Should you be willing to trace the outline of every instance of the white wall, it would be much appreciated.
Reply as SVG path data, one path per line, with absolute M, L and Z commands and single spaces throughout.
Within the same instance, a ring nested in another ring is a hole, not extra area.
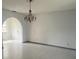
M 2 22 L 3 22 L 9 18 L 13 17 L 19 20 L 20 21 L 23 28 L 23 34 L 22 32 L 23 37 L 23 41 L 26 41 L 30 39 L 29 35 L 30 36 L 29 32 L 30 34 L 30 24 L 25 22 L 24 19 L 24 17 L 25 15 L 19 13 L 13 12 L 12 12 L 8 10 L 3 9 L 2 12 Z
M 49 13 L 37 14 L 37 21 L 33 23 L 32 22 L 31 33 L 31 39 L 30 40 L 34 42 L 37 42 L 50 44 L 59 46 L 71 48 L 75 48 L 76 38 L 76 17 L 75 10 L 71 10 L 69 11 L 64 11 Z
M 7 18 L 12 17 L 14 17 L 18 19 L 21 23 L 23 27 L 23 41 L 27 41 L 28 40 L 36 42 L 45 43 L 54 45 L 66 47 L 71 48 L 75 48 L 76 38 L 76 25 L 75 22 L 76 24 L 75 20 L 76 22 L 75 17 L 76 19 L 75 14 L 75 10 L 65 11 L 58 12 L 46 13 L 38 14 L 36 15 L 37 19 L 36 21 L 30 24 L 31 23 L 27 23 L 24 21 L 24 17 L 25 15 L 19 13 L 13 12 L 3 9 L 3 18 L 2 16 L 3 20 L 3 23 Z
M 3 41 L 9 40 L 13 40 L 10 38 L 12 38 L 11 31 L 11 23 L 8 22 L 10 21 L 5 21 L 3 24 Z

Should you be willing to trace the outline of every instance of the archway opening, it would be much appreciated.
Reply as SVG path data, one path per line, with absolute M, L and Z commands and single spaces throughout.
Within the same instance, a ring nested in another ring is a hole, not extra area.
M 4 21 L 3 26 L 3 41 L 9 41 L 14 40 L 20 42 L 22 42 L 23 37 L 22 32 L 22 26 L 20 22 L 21 21 L 17 21 L 19 20 L 13 17 L 11 17 L 9 18 L 8 19 Z

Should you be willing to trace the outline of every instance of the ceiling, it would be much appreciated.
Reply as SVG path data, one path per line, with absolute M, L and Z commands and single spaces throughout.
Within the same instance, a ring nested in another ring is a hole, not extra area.
M 32 9 L 33 13 L 43 13 L 47 12 L 60 11 L 67 10 L 71 10 L 76 8 L 76 0 L 33 0 L 32 3 Z M 22 13 L 27 13 L 29 8 L 28 1 L 26 0 L 2 0 L 3 2 L 2 1 L 3 5 L 3 8 L 6 9 L 13 11 L 16 11 Z

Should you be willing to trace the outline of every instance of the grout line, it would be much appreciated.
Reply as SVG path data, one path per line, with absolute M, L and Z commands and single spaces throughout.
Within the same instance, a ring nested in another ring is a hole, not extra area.
M 64 48 L 62 49 L 74 50 L 76 51 L 76 49 L 64 47 L 54 45 L 42 43 L 29 41 L 26 41 L 22 43 L 29 43 L 41 45 L 53 47 Z

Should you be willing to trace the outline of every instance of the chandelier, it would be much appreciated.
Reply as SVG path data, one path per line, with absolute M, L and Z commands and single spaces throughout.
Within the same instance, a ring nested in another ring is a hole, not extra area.
M 36 17 L 32 14 L 31 5 L 32 0 L 29 0 L 29 11 L 28 15 L 24 17 L 24 20 L 26 20 L 31 23 L 31 22 L 36 20 Z

